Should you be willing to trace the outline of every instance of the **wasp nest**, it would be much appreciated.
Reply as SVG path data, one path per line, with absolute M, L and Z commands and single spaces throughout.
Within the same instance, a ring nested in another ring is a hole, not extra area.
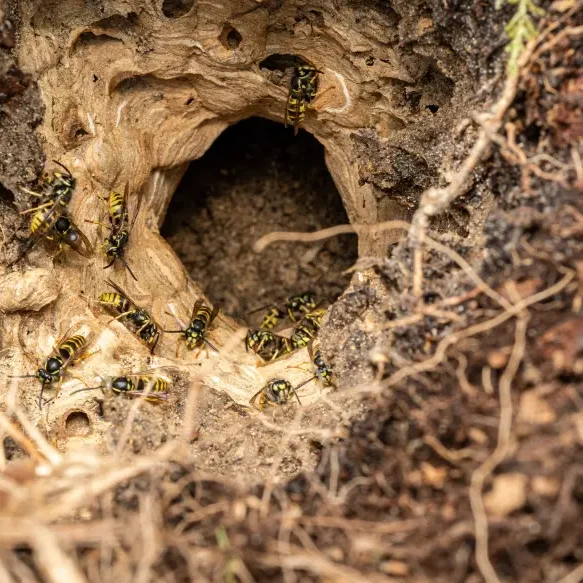
M 469 75 L 453 49 L 440 36 L 435 21 L 407 0 L 384 3 L 364 2 L 225 0 L 215 3 L 180 0 L 104 0 L 92 2 L 45 0 L 22 2 L 18 56 L 22 69 L 37 77 L 46 109 L 40 130 L 47 159 L 55 159 L 68 166 L 78 183 L 69 209 L 96 248 L 99 242 L 100 229 L 84 220 L 102 220 L 105 211 L 100 196 L 128 185 L 130 211 L 141 196 L 141 207 L 127 253 L 138 281 L 119 265 L 110 276 L 140 304 L 147 307 L 159 321 L 168 321 L 167 311 L 186 322 L 195 299 L 204 297 L 205 281 L 193 281 L 159 231 L 174 192 L 190 161 L 201 157 L 226 127 L 254 115 L 282 122 L 290 84 L 273 63 L 289 54 L 315 66 L 319 72 L 319 89 L 302 124 L 324 146 L 327 166 L 352 224 L 371 225 L 385 220 L 410 218 L 420 193 L 437 176 L 441 149 L 467 105 Z M 35 380 L 15 380 L 5 389 L 63 448 L 80 440 L 108 448 L 101 408 L 114 405 L 106 395 L 104 404 L 93 392 L 71 394 L 81 386 L 94 387 L 103 375 L 163 366 L 175 372 L 170 408 L 151 406 L 154 425 L 176 432 L 190 387 L 221 390 L 242 407 L 271 378 L 285 377 L 295 384 L 305 378 L 309 360 L 305 350 L 284 361 L 257 368 L 255 356 L 245 352 L 241 326 L 223 313 L 218 316 L 211 335 L 221 354 L 210 351 L 175 353 L 175 337 L 163 336 L 153 357 L 140 342 L 93 301 L 104 290 L 104 259 L 98 254 L 89 260 L 68 252 L 65 260 L 54 263 L 41 244 L 30 252 L 20 272 L 8 273 L 0 282 L 0 305 L 6 314 L 2 326 L 4 348 L 2 371 L 29 375 L 50 352 L 57 337 L 76 322 L 88 327 L 96 336 L 91 349 L 100 351 L 73 368 L 54 403 L 39 412 Z M 384 256 L 396 232 L 363 232 L 358 239 L 360 256 Z M 305 404 L 318 398 L 319 388 L 306 395 Z

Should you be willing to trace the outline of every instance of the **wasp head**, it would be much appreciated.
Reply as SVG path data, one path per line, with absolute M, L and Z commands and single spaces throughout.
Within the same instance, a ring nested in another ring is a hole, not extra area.
M 269 400 L 276 403 L 280 405 L 286 403 L 293 389 L 289 381 L 283 380 L 275 380 L 269 382 L 266 388 L 266 393 Z

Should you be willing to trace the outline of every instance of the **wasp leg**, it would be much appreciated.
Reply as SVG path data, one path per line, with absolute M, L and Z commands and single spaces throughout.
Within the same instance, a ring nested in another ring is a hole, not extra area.
M 264 404 L 265 399 L 263 397 L 263 389 L 260 390 L 254 394 L 250 401 L 250 405 L 254 408 L 262 412 L 265 402 Z M 256 405 L 255 402 L 257 398 L 261 393 L 261 397 L 259 400 L 259 406 Z
M 314 367 L 313 366 L 310 362 L 310 364 L 296 365 L 290 368 L 295 368 L 301 370 L 305 372 L 310 372 L 309 368 L 310 369 Z
M 323 95 L 331 89 L 332 89 L 332 86 L 330 86 L 326 88 L 326 89 L 318 91 L 312 98 L 308 104 L 307 103 L 307 107 L 311 107 L 311 103 L 317 98 Z
M 62 387 L 63 378 L 61 375 L 59 378 L 59 382 L 58 382 L 54 397 L 52 398 L 55 400 L 57 399 L 59 394 Z
M 83 378 L 78 375 L 74 372 L 70 370 L 68 370 L 68 375 L 70 375 L 70 376 L 84 384 L 85 384 L 85 382 Z M 56 398 L 56 397 L 57 396 L 53 397 Z
M 26 210 L 21 212 L 20 214 L 23 215 L 29 214 L 38 210 L 39 210 L 50 207 L 55 205 L 55 202 L 52 200 L 47 203 Z
M 38 198 L 44 198 L 45 195 L 38 193 L 23 187 L 20 187 L 20 190 L 28 194 Z
M 158 333 L 156 336 L 156 338 L 151 348 L 150 349 L 150 353 L 153 354 L 158 342 L 160 338 L 160 334 Z
M 124 312 L 117 316 L 111 319 L 108 323 L 108 325 L 112 322 L 116 320 L 120 320 L 121 318 L 125 317 L 130 314 L 134 312 L 136 310 L 131 310 Z M 107 305 L 109 304 L 104 304 Z
M 64 253 L 64 249 L 65 247 L 62 242 L 59 242 L 59 247 L 53 259 L 57 259 L 58 258 Z M 53 240 L 52 238 L 48 237 L 46 239 Z
M 93 224 L 99 225 L 110 230 L 111 230 L 111 227 L 102 222 L 98 221 L 89 220 L 85 219 L 85 222 Z

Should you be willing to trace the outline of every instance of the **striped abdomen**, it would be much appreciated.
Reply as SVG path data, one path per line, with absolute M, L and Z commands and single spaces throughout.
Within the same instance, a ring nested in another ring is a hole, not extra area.
M 122 227 L 127 219 L 127 208 L 124 195 L 118 192 L 113 192 L 109 195 L 108 206 L 111 225 L 117 230 Z
M 308 345 L 311 340 L 316 337 L 321 324 L 321 322 L 326 312 L 326 309 L 321 308 L 308 313 L 300 322 L 296 327 L 291 337 L 291 341 L 293 349 L 298 349 Z
M 98 297 L 98 301 L 109 306 L 114 309 L 118 311 L 120 314 L 129 311 L 130 303 L 128 299 L 122 295 L 118 293 L 114 292 L 107 292 L 102 294 Z
M 316 303 L 315 294 L 312 292 L 305 292 L 305 293 L 290 297 L 287 299 L 286 306 L 287 313 L 291 321 L 293 322 L 297 321 L 299 315 L 301 317 L 304 315 L 315 309 L 317 304 Z
M 297 127 L 301 125 L 305 117 L 306 101 L 303 96 L 303 87 L 300 78 L 294 77 L 292 81 L 286 107 L 286 126 L 288 122 Z
M 136 391 L 143 392 L 149 387 L 150 392 L 156 393 L 159 392 L 168 392 L 168 380 L 161 378 L 155 378 L 153 382 L 151 378 L 147 377 L 140 377 L 137 384 Z
M 333 374 L 331 369 L 325 362 L 321 353 L 319 337 L 318 339 L 317 336 L 309 347 L 309 351 L 312 361 L 316 367 L 316 375 L 325 387 L 333 386 Z
M 70 359 L 74 357 L 85 345 L 87 341 L 86 337 L 82 335 L 76 335 L 69 338 L 57 347 L 59 353 L 63 359 Z
M 57 212 L 54 211 L 54 207 L 52 206 L 40 210 L 35 213 L 31 219 L 30 230 L 33 235 L 39 234 L 40 235 L 45 233 L 51 229 L 59 216 Z

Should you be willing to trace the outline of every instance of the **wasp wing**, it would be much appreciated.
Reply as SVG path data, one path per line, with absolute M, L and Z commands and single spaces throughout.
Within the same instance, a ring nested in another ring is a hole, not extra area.
M 111 280 L 112 279 L 106 278 L 105 282 L 114 289 L 131 303 L 135 309 L 140 310 L 142 309 L 125 291 Z
M 136 207 L 132 221 L 129 227 L 128 236 L 132 231 L 138 216 L 141 207 L 142 201 L 142 197 L 141 192 L 138 192 L 137 197 L 137 202 Z M 124 197 L 126 205 L 127 205 L 129 194 L 129 183 L 126 183 L 124 191 Z
M 71 224 L 71 228 L 67 235 L 63 235 L 60 237 L 63 242 L 83 257 L 88 258 L 92 257 L 94 253 L 93 248 L 88 239 L 78 226 L 68 217 Z M 76 238 L 75 239 L 71 238 L 73 234 Z
M 67 340 L 76 335 L 72 332 L 79 330 L 83 325 L 78 322 L 71 326 L 55 344 L 54 348 L 49 358 L 59 355 L 59 356 L 63 357 L 60 348 Z M 74 350 L 63 360 L 62 369 L 64 369 L 73 361 L 78 357 L 80 352 L 85 351 L 89 345 L 93 337 L 93 332 L 91 331 L 87 334 L 81 334 L 85 340 L 84 344 L 80 347 Z
M 204 301 L 200 299 L 196 301 L 195 301 L 191 315 L 190 320 L 191 323 L 194 319 L 196 314 L 200 308 L 204 303 Z

